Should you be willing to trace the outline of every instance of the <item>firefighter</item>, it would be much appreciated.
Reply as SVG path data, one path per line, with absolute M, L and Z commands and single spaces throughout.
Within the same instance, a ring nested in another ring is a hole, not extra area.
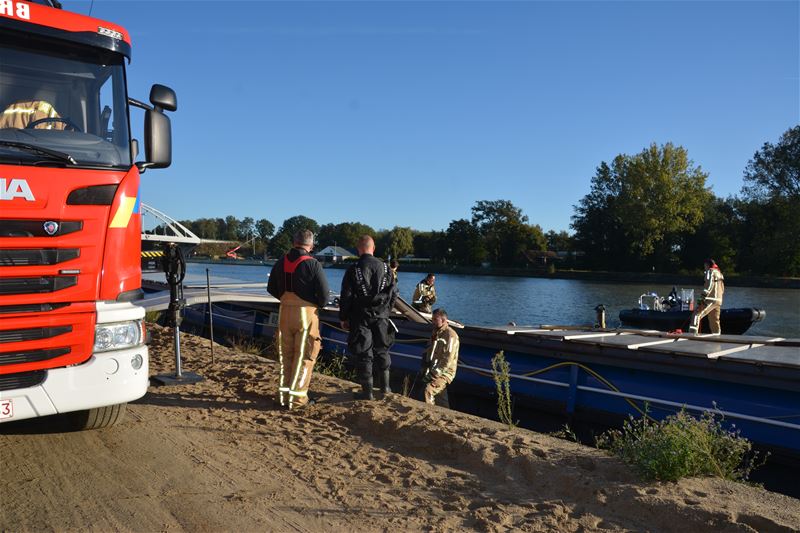
M 720 317 L 724 291 L 724 277 L 718 266 L 713 259 L 707 259 L 704 263 L 705 272 L 704 277 L 704 284 L 701 303 L 694 312 L 691 319 L 690 332 L 695 335 L 699 334 L 700 322 L 703 317 L 708 316 L 709 326 L 712 334 L 717 335 L 721 334 Z
M 309 404 L 308 390 L 315 362 L 321 347 L 318 310 L 327 303 L 329 292 L 328 282 L 320 263 L 309 254 L 313 248 L 313 233 L 308 230 L 300 230 L 294 234 L 293 249 L 273 265 L 268 284 L 268 292 L 280 300 L 278 338 L 279 372 L 278 398 L 281 406 L 291 409 Z
M 385 393 L 390 392 L 390 362 L 389 349 L 394 340 L 396 329 L 389 316 L 397 297 L 397 287 L 395 279 L 386 263 L 373 256 L 375 245 L 373 238 L 365 234 L 358 241 L 357 248 L 360 256 L 357 263 L 348 268 L 342 280 L 340 299 L 340 317 L 342 328 L 348 331 L 348 347 L 351 354 L 356 358 L 357 368 L 357 378 L 362 390 L 354 395 L 356 399 L 373 400 L 374 369 L 379 378 L 381 391 Z
M 433 311 L 432 317 L 433 327 L 432 335 L 422 362 L 421 372 L 423 377 L 423 381 L 427 384 L 424 391 L 424 399 L 427 404 L 434 404 L 438 399 L 444 407 L 449 407 L 446 388 L 454 379 L 457 368 L 459 348 L 459 338 L 454 329 L 449 326 L 446 311 L 440 308 Z
M 64 130 L 67 124 L 66 120 L 62 120 L 59 114 L 51 104 L 42 100 L 35 100 L 31 101 L 22 101 L 16 102 L 8 106 L 0 116 L 0 129 L 12 128 L 23 129 L 27 128 L 29 124 L 42 119 L 53 119 L 51 120 L 45 120 L 33 128 L 38 129 L 45 129 Z
M 435 280 L 435 276 L 433 273 L 429 273 L 425 278 L 418 283 L 415 289 L 412 300 L 412 304 L 414 308 L 421 312 L 430 313 L 432 308 L 432 304 L 436 302 Z

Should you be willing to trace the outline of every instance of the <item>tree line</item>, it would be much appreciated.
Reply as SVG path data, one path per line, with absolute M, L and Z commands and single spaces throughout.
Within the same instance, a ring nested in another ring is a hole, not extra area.
M 691 160 L 685 148 L 668 143 L 661 145 L 653 144 L 634 155 L 619 154 L 610 162 L 601 162 L 591 180 L 590 191 L 574 205 L 570 232 L 544 231 L 509 200 L 479 200 L 472 206 L 470 216 L 453 221 L 442 231 L 419 231 L 404 226 L 377 230 L 361 222 L 320 223 L 301 214 L 287 219 L 277 228 L 268 219 L 206 218 L 181 222 L 200 237 L 240 242 L 248 255 L 278 257 L 291 247 L 291 236 L 296 230 L 306 228 L 317 234 L 317 250 L 333 245 L 352 250 L 361 234 L 372 234 L 376 240 L 376 256 L 400 258 L 410 256 L 429 258 L 435 263 L 466 266 L 489 265 L 508 268 L 531 268 L 555 261 L 560 267 L 597 270 L 678 272 L 698 270 L 704 258 L 714 257 L 726 272 L 791 276 L 800 276 L 800 125 L 787 130 L 774 145 L 766 141 L 743 170 L 743 185 L 739 194 L 720 199 L 706 184 L 709 175 Z

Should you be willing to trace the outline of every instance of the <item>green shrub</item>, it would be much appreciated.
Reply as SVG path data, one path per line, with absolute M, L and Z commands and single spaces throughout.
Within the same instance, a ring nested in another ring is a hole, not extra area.
M 622 429 L 608 431 L 598 439 L 598 446 L 608 450 L 633 466 L 647 479 L 667 481 L 676 481 L 682 477 L 709 475 L 735 480 L 746 480 L 753 469 L 763 464 L 766 456 L 758 463 L 758 453 L 752 451 L 752 443 L 740 436 L 738 431 L 725 429 L 718 418 L 708 411 L 698 418 L 683 411 L 658 422 L 647 416 L 626 421 Z

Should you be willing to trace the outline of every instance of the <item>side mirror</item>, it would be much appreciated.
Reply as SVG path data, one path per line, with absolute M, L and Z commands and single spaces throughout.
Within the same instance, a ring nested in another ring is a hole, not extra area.
M 173 89 L 159 84 L 154 84 L 151 89 L 150 94 L 150 101 L 157 111 L 161 111 L 164 110 L 173 112 L 177 110 L 177 99 L 176 94 Z
M 146 110 L 145 115 L 144 133 L 145 139 L 145 153 L 146 161 L 144 164 L 148 168 L 166 168 L 170 166 L 172 157 L 171 126 L 170 119 L 162 112 L 155 110 Z
M 177 111 L 177 99 L 176 94 L 171 88 L 155 83 L 150 90 L 150 100 L 153 108 L 132 98 L 128 99 L 130 104 L 145 110 L 144 136 L 145 154 L 146 161 L 135 163 L 141 172 L 148 168 L 166 168 L 170 166 L 172 149 L 171 132 L 171 122 L 163 111 Z M 138 143 L 136 147 L 132 146 L 134 152 L 138 151 Z

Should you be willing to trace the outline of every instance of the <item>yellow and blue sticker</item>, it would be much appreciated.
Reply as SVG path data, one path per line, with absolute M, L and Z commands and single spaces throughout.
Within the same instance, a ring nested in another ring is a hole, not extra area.
M 109 228 L 127 228 L 133 213 L 140 213 L 140 194 L 138 190 L 136 197 L 126 197 L 122 199 L 115 213 L 109 226 Z

